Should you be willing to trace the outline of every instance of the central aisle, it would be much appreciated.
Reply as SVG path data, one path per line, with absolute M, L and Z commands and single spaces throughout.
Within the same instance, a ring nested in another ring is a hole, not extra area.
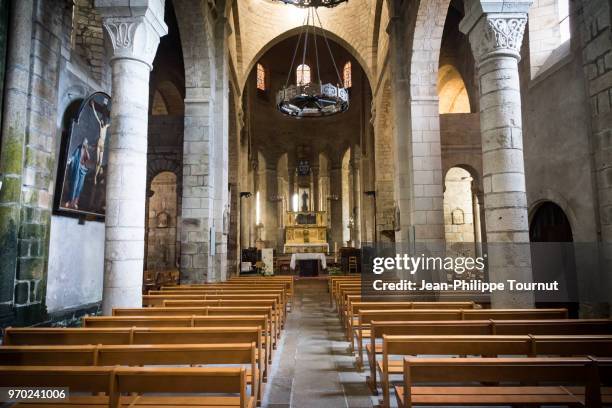
M 338 317 L 329 304 L 329 297 L 326 280 L 309 279 L 296 281 L 295 286 L 296 296 L 294 310 L 289 313 L 286 326 L 265 392 L 263 407 L 272 408 L 372 408 L 371 395 L 365 383 L 365 372 L 359 373 L 354 369 L 354 359 L 348 351 L 348 343 L 344 338 Z

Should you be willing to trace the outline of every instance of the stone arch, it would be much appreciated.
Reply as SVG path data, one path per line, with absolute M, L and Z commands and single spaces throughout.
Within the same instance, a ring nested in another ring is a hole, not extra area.
M 381 21 L 384 4 L 386 0 L 376 0 L 375 5 L 373 19 L 372 40 L 371 44 L 372 48 L 372 71 L 376 73 L 378 70 L 378 59 L 380 32 Z
M 537 211 L 543 203 L 551 202 L 558 206 L 561 209 L 568 219 L 574 238 L 579 234 L 578 223 L 578 219 L 572 207 L 567 199 L 560 193 L 550 189 L 546 189 L 537 193 L 536 198 L 529 207 L 528 215 L 529 213 L 529 226 L 531 224 Z
M 147 161 L 147 186 L 149 186 L 154 177 L 163 172 L 170 172 L 174 173 L 177 177 L 177 184 L 180 184 L 180 178 L 182 175 L 182 167 L 180 162 L 174 159 L 166 158 L 155 158 Z
M 302 25 L 286 31 L 270 41 L 255 54 L 253 58 L 246 67 L 245 74 L 242 79 L 241 90 L 243 90 L 248 80 L 250 72 L 263 55 L 273 47 L 282 41 L 294 36 L 299 35 L 303 29 Z M 323 30 L 328 39 L 333 41 L 342 47 L 359 63 L 369 82 L 370 87 L 372 90 L 373 78 L 372 72 L 370 69 L 365 59 L 348 41 L 336 34 L 328 30 L 324 29 Z
M 238 0 L 234 0 L 230 3 L 232 4 L 231 11 L 233 19 L 233 33 L 235 37 L 236 55 L 236 60 L 238 72 L 243 72 L 243 52 L 242 37 L 240 23 L 240 17 L 238 4 Z
M 473 180 L 473 185 L 480 194 L 482 185 L 481 184 L 481 176 L 476 168 L 470 164 L 464 163 L 450 163 L 443 169 L 444 179 L 449 171 L 453 168 L 459 168 L 464 170 L 469 173 Z
M 533 208 L 530 214 L 530 236 L 532 242 L 543 242 L 539 239 L 534 241 L 533 236 L 537 234 L 537 230 L 534 234 L 534 228 L 542 227 L 545 223 L 551 226 L 550 221 L 544 218 L 554 218 L 556 223 L 555 227 L 561 227 L 562 231 L 556 231 L 557 234 L 561 233 L 562 238 L 559 241 L 559 237 L 550 241 L 546 240 L 545 242 L 573 242 L 574 230 L 567 214 L 560 205 L 550 200 L 542 200 Z
M 158 83 L 157 83 L 155 88 L 151 94 L 152 102 L 150 105 L 151 113 L 155 114 L 156 110 L 155 107 L 158 102 L 157 98 L 159 97 L 163 103 L 164 108 L 167 115 L 184 115 L 184 95 L 179 91 L 179 87 L 172 81 L 168 80 L 164 80 Z
M 410 83 L 411 97 L 416 99 L 423 98 L 437 98 L 438 67 L 444 27 L 448 10 L 450 4 L 450 0 L 421 0 L 418 7 L 413 39 L 409 42 L 411 51 L 410 54 Z
M 460 72 L 452 65 L 447 64 L 439 67 L 438 76 L 437 91 L 439 103 L 439 114 L 465 113 L 471 113 L 470 101 L 465 82 Z
M 188 90 L 198 88 L 210 88 L 213 83 L 213 52 L 212 35 L 213 29 L 210 23 L 207 11 L 208 6 L 204 0 L 174 0 L 173 4 L 181 37 L 182 46 L 185 71 L 185 88 Z M 185 96 L 189 99 L 189 94 Z M 197 6 L 193 5 L 197 2 Z

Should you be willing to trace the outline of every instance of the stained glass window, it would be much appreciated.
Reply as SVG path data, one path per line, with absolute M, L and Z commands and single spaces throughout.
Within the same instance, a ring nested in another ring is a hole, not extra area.
M 309 84 L 311 81 L 311 70 L 309 66 L 305 64 L 304 64 L 297 66 L 296 77 L 296 84 L 298 85 L 302 85 Z
M 344 87 L 347 88 L 351 88 L 352 86 L 352 68 L 350 60 L 349 62 L 348 62 L 344 65 L 343 72 Z
M 266 90 L 266 74 L 263 65 L 259 64 L 257 64 L 257 89 L 264 91 Z

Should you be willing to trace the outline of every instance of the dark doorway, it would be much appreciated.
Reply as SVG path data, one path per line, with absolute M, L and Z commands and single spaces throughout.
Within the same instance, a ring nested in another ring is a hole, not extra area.
M 567 217 L 561 208 L 556 204 L 552 202 L 545 202 L 538 207 L 532 219 L 530 227 L 530 242 L 573 242 L 573 236 L 570 223 Z
M 563 307 L 568 309 L 570 317 L 577 318 L 579 310 L 578 295 L 578 284 L 573 243 L 573 235 L 570 223 L 564 211 L 556 204 L 552 202 L 544 202 L 536 210 L 530 224 L 530 234 L 533 276 L 535 281 L 546 281 L 559 280 L 560 286 L 564 288 L 564 295 L 541 295 L 536 298 L 536 306 L 547 308 Z

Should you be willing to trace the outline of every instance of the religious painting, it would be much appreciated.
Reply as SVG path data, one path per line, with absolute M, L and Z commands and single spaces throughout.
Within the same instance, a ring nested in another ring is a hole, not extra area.
M 56 212 L 69 215 L 105 217 L 106 181 L 108 157 L 111 99 L 109 95 L 98 91 L 85 99 L 72 119 L 63 140 L 56 190 L 56 201 L 55 206 Z

